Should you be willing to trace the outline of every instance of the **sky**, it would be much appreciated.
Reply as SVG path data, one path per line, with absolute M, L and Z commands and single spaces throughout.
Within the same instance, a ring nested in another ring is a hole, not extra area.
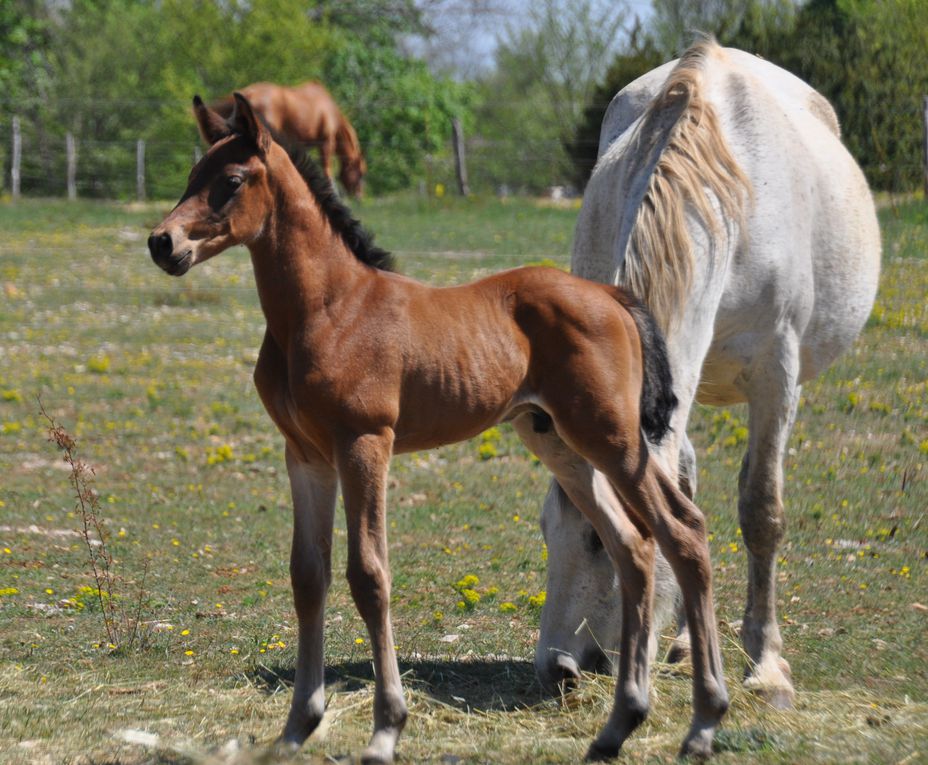
M 494 54 L 500 37 L 504 38 L 509 30 L 516 30 L 527 21 L 527 12 L 532 0 L 432 0 L 421 3 L 426 9 L 426 20 L 436 31 L 435 37 L 428 41 L 416 40 L 409 41 L 412 52 L 427 59 L 435 69 L 445 72 L 450 71 L 464 79 L 492 69 Z M 624 5 L 628 8 L 630 21 L 637 14 L 644 22 L 651 16 L 651 0 L 624 0 Z M 604 4 L 615 5 L 617 0 L 599 0 Z M 563 0 L 568 7 L 571 0 Z

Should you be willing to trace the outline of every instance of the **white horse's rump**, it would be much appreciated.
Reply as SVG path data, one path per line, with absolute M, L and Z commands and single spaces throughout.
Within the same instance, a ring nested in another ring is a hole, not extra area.
M 739 516 L 748 556 L 748 594 L 741 636 L 751 661 L 745 684 L 782 706 L 791 703 L 793 692 L 775 614 L 776 550 L 784 532 L 782 459 L 797 407 L 800 383 L 819 375 L 857 336 L 871 310 L 879 275 L 880 240 L 873 202 L 862 173 L 840 142 L 838 121 L 828 101 L 796 77 L 752 55 L 707 41 L 698 43 L 679 60 L 653 70 L 621 91 L 609 107 L 602 125 L 599 160 L 585 194 L 575 236 L 572 264 L 574 272 L 587 278 L 630 285 L 647 301 L 665 331 L 679 404 L 669 435 L 654 454 L 690 493 L 695 491 L 695 456 L 684 431 L 693 401 L 717 405 L 748 402 L 750 436 L 739 479 Z M 548 589 L 536 655 L 538 674 L 546 685 L 602 664 L 618 650 L 619 594 L 613 570 L 595 542 L 592 528 L 553 485 L 545 504 L 542 523 L 549 551 Z M 604 482 L 593 479 L 589 495 L 602 497 Z M 682 629 L 677 649 L 686 641 Z

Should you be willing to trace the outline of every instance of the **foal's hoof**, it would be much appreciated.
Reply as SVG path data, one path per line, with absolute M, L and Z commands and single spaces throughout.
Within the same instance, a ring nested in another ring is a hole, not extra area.
M 783 710 L 793 708 L 795 699 L 795 691 L 791 682 L 791 672 L 788 662 L 780 656 L 757 664 L 748 674 L 743 684 L 745 689 L 777 709 Z
M 283 761 L 291 759 L 296 756 L 301 748 L 301 743 L 291 740 L 286 739 L 282 736 L 271 745 L 270 752 L 275 761 Z

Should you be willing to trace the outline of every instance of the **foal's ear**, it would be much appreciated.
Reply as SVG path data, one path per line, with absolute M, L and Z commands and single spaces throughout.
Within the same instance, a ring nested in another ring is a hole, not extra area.
M 266 155 L 271 145 L 271 134 L 261 118 L 256 113 L 247 98 L 239 92 L 234 92 L 235 108 L 231 120 L 232 127 L 235 132 L 252 141 L 262 156 Z
M 205 142 L 211 145 L 230 134 L 230 129 L 224 118 L 216 112 L 205 105 L 199 95 L 195 95 L 193 99 L 193 111 L 198 124 L 199 130 Z

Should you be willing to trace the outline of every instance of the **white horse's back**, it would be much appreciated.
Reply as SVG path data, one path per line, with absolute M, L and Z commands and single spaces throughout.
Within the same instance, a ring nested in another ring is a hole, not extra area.
M 728 278 L 715 306 L 711 296 L 690 306 L 696 313 L 715 316 L 715 336 L 706 356 L 700 400 L 721 404 L 744 400 L 744 395 L 732 386 L 733 379 L 750 360 L 748 349 L 757 348 L 757 337 L 778 321 L 785 309 L 793 313 L 802 344 L 801 381 L 815 377 L 849 346 L 865 322 L 873 303 L 879 270 L 879 232 L 870 192 L 859 168 L 841 142 L 837 117 L 827 100 L 799 78 L 754 55 L 709 44 L 702 68 L 703 88 L 717 116 L 727 146 L 751 182 L 753 192 L 737 235 L 742 239 L 732 253 Z M 596 216 L 595 224 L 580 220 L 574 254 L 574 269 L 582 275 L 605 281 L 619 281 L 641 191 L 636 188 L 634 143 L 639 143 L 644 112 L 660 92 L 678 62 L 671 62 L 646 74 L 616 94 L 605 116 L 600 137 L 600 160 L 591 182 L 582 216 Z M 696 248 L 713 249 L 713 241 L 698 220 L 690 220 L 689 232 Z M 612 220 L 604 220 L 611 208 L 616 214 Z

